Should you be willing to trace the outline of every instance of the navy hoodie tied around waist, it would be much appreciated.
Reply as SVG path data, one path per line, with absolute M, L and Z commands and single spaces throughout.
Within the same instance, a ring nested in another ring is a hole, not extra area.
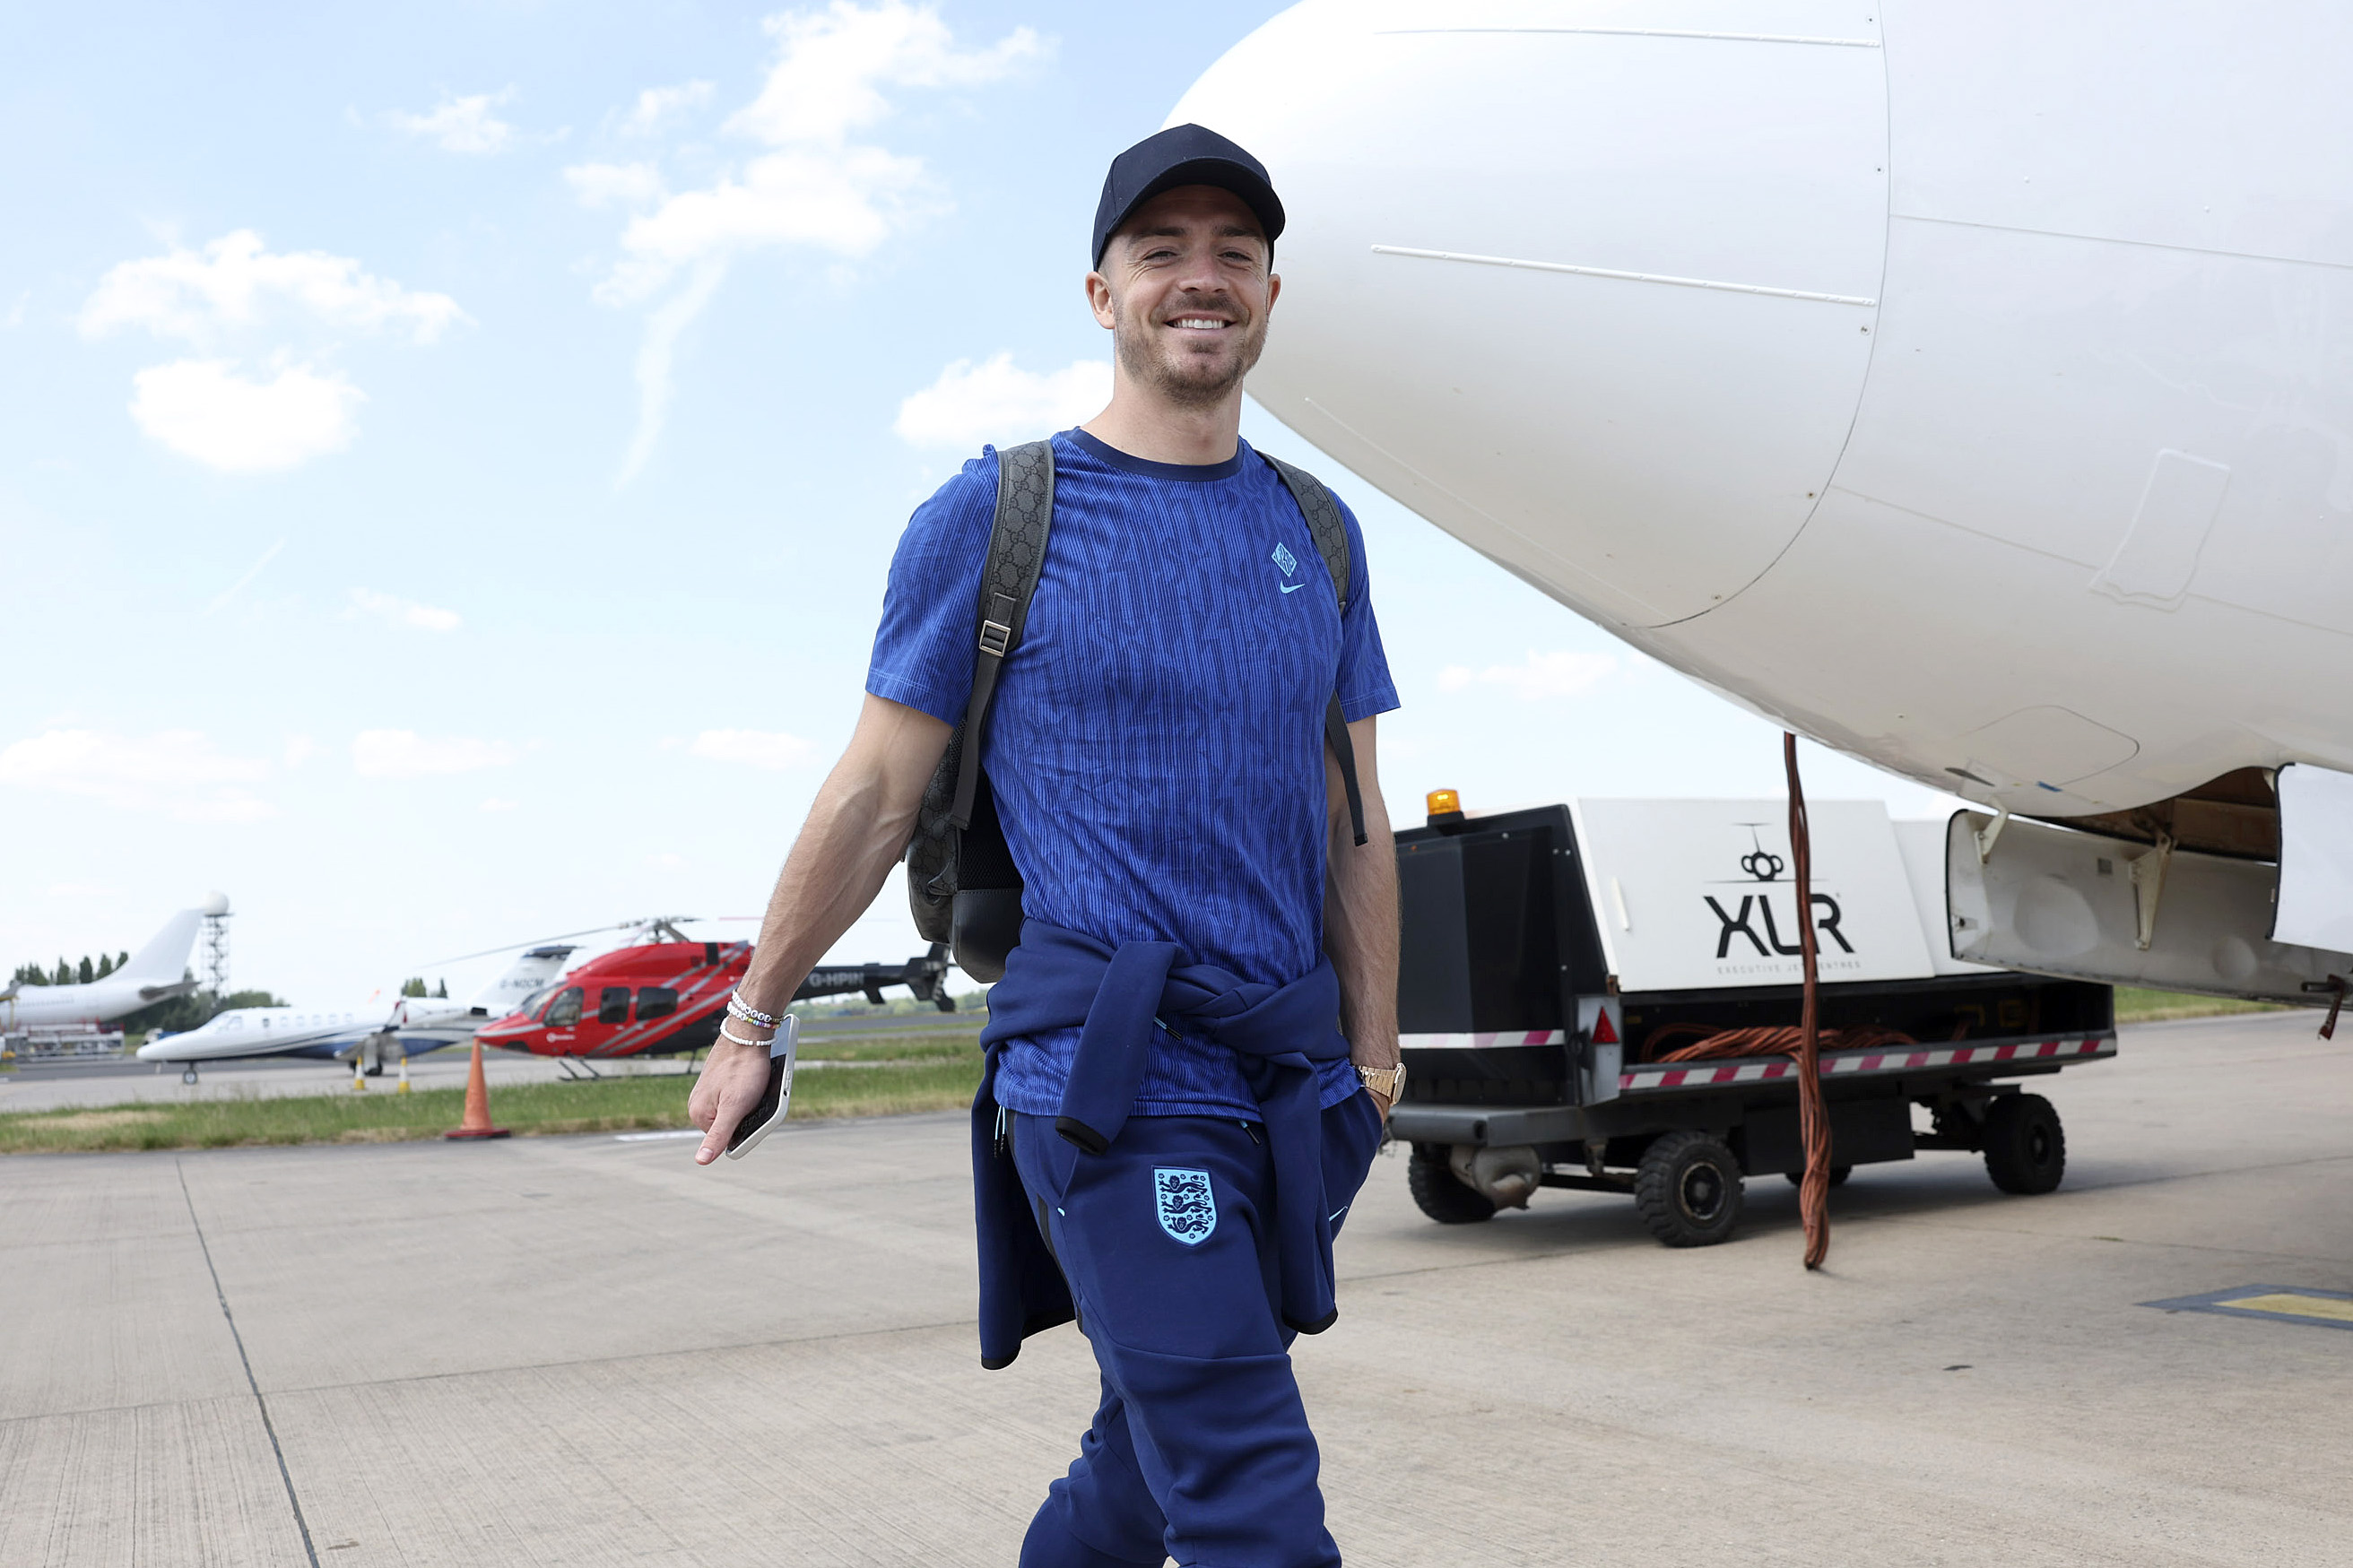
M 1272 1163 L 1282 1318 L 1293 1331 L 1319 1333 L 1336 1319 L 1331 1227 L 1324 1203 L 1317 1063 L 1347 1057 L 1349 1047 L 1338 1026 L 1340 984 L 1328 959 L 1283 987 L 1247 982 L 1215 965 L 1185 963 L 1183 949 L 1170 942 L 1134 942 L 1113 947 L 1079 932 L 1030 921 L 989 996 L 990 1019 L 980 1039 L 988 1055 L 973 1122 L 983 1365 L 994 1369 L 1012 1362 L 1024 1337 L 1074 1317 L 1066 1287 L 1031 1215 L 1011 1158 L 999 1145 L 994 1089 L 997 1045 L 1007 1039 L 1071 1026 L 1082 1031 L 1056 1121 L 1057 1131 L 1085 1153 L 1102 1152 L 1117 1138 L 1137 1097 L 1155 1028 L 1175 1025 L 1235 1050 L 1263 1117 Z

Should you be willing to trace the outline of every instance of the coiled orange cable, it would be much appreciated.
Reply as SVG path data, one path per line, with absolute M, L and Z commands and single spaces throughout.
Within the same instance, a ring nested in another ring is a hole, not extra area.
M 1643 1060 L 1673 1063 L 1777 1055 L 1795 1056 L 1802 1047 L 1803 1030 L 1799 1026 L 1758 1026 L 1721 1031 L 1707 1024 L 1691 1023 L 1663 1026 L 1645 1038 Z M 1917 1045 L 1916 1037 L 1897 1029 L 1869 1026 L 1845 1029 L 1820 1030 L 1820 1049 L 1832 1051 Z M 1661 1045 L 1684 1037 L 1695 1037 L 1694 1043 L 1662 1053 Z

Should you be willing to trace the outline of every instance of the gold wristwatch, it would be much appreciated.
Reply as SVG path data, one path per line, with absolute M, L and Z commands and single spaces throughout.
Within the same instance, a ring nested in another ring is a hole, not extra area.
M 1400 1101 L 1406 1073 L 1406 1068 L 1401 1064 L 1387 1068 L 1374 1068 L 1358 1065 L 1356 1069 L 1365 1086 L 1381 1096 L 1392 1106 Z

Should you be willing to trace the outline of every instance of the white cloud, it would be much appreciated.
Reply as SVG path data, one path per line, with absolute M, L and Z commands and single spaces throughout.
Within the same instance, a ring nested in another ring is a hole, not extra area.
M 688 749 L 692 755 L 718 761 L 739 763 L 772 771 L 784 770 L 798 764 L 810 754 L 811 742 L 788 733 L 738 730 L 702 731 Z
M 485 798 L 481 803 L 479 809 L 485 813 L 501 813 L 512 811 L 519 808 L 519 802 L 496 796 Z
M 514 96 L 511 86 L 498 92 L 466 96 L 446 95 L 433 110 L 420 114 L 396 110 L 386 113 L 385 121 L 398 131 L 433 141 L 445 151 L 470 154 L 494 154 L 513 144 L 515 127 L 498 119 L 492 110 Z
M 640 92 L 635 105 L 620 129 L 625 135 L 642 136 L 654 134 L 666 123 L 709 103 L 715 89 L 711 81 L 697 79 L 675 86 L 647 89 Z
M 618 475 L 619 482 L 626 483 L 643 468 L 659 440 L 674 392 L 673 366 L 678 338 L 701 312 L 724 276 L 723 263 L 708 259 L 698 267 L 688 287 L 650 313 L 635 369 L 639 398 L 638 419 Z
M 950 363 L 931 385 L 903 399 L 893 428 L 911 444 L 973 449 L 985 443 L 1028 439 L 1070 426 L 1102 410 L 1110 398 L 1113 369 L 1107 361 L 1080 361 L 1056 372 L 1036 373 L 1017 368 L 1008 352 L 977 364 L 966 359 Z
M 418 344 L 435 342 L 446 329 L 470 318 L 446 294 L 413 290 L 367 272 L 357 259 L 320 251 L 272 254 L 256 231 L 237 230 L 210 243 L 200 251 L 176 246 L 164 256 L 120 263 L 106 274 L 79 313 L 79 325 L 84 336 L 96 337 L 124 328 L 142 328 L 158 336 L 208 343 L 230 331 L 262 325 L 271 306 L 285 306 L 323 326 L 362 331 L 405 329 Z
M 1476 683 L 1503 686 L 1522 702 L 1580 696 L 1617 671 L 1620 664 L 1614 653 L 1560 650 L 1544 654 L 1530 649 L 1523 664 L 1493 666 L 1480 672 L 1464 666 L 1451 666 L 1441 669 L 1436 680 L 1440 691 L 1458 692 Z
M 926 178 L 923 161 L 871 146 L 820 150 L 788 149 L 754 158 L 739 177 L 725 174 L 712 186 L 670 196 L 653 210 L 632 217 L 621 238 L 626 257 L 596 291 L 604 303 L 632 303 L 659 290 L 681 268 L 698 263 L 722 262 L 746 250 L 802 246 L 854 259 L 870 255 L 896 229 L 936 206 L 925 199 Z
M 777 61 L 755 100 L 729 119 L 726 129 L 774 144 L 798 142 L 838 143 L 850 132 L 880 121 L 891 111 L 882 87 L 932 88 L 976 85 L 997 79 L 1045 53 L 1045 42 L 1030 27 L 1019 27 L 987 49 L 960 53 L 935 7 L 889 0 L 871 6 L 837 0 L 822 12 L 788 13 L 768 18 L 763 26 L 781 42 Z
M 79 730 L 53 730 L 0 749 L 0 783 L 96 799 L 124 811 L 154 812 L 188 822 L 248 822 L 272 815 L 275 808 L 245 787 L 269 777 L 267 762 L 222 754 L 201 731 L 172 729 L 142 738 Z
M 314 741 L 307 735 L 298 735 L 288 738 L 283 749 L 283 763 L 290 770 L 301 766 L 318 752 L 319 748 Z
M 393 626 L 445 634 L 460 626 L 462 618 L 455 612 L 361 588 L 351 589 L 352 607 L 347 616 L 368 615 Z
M 563 174 L 582 205 L 597 210 L 607 206 L 643 207 L 660 200 L 667 192 L 659 169 L 652 163 L 638 162 L 626 164 L 589 163 L 567 167 Z
M 767 20 L 778 50 L 758 95 L 726 121 L 726 131 L 765 146 L 737 167 L 723 167 L 702 186 L 670 195 L 647 165 L 584 164 L 565 173 L 583 205 L 635 207 L 619 238 L 620 257 L 596 287 L 596 297 L 607 305 L 640 304 L 685 281 L 649 319 L 647 344 L 638 360 L 639 420 L 619 478 L 625 482 L 641 468 L 658 437 L 669 400 L 673 347 L 681 332 L 708 302 L 733 258 L 762 249 L 807 249 L 848 261 L 870 256 L 888 239 L 941 207 L 922 159 L 847 139 L 886 117 L 892 104 L 887 90 L 968 86 L 1001 79 L 1047 50 L 1035 31 L 1019 27 L 986 48 L 960 51 L 934 6 L 884 0 L 871 5 L 835 0 L 823 9 L 787 13 Z M 664 97 L 702 87 L 655 89 L 642 94 L 630 123 L 645 113 L 649 127 L 687 100 Z
M 252 342 L 301 328 L 321 353 L 333 349 L 322 332 L 396 333 L 425 345 L 469 317 L 447 294 L 409 289 L 367 271 L 356 259 L 319 251 L 272 254 L 258 232 L 238 229 L 197 250 L 175 245 L 165 255 L 121 263 L 107 272 L 82 308 L 78 325 L 87 338 L 132 328 L 216 350 L 231 338 Z M 280 470 L 350 445 L 363 393 L 340 373 L 321 371 L 281 352 L 256 374 L 227 356 L 182 360 L 137 372 L 131 413 L 143 433 L 177 452 L 228 472 Z
M 512 763 L 518 752 L 505 742 L 462 737 L 427 738 L 405 729 L 362 731 L 351 743 L 354 770 L 364 777 L 406 778 L 456 774 Z
M 356 411 L 365 395 L 338 373 L 322 374 L 301 363 L 283 366 L 266 381 L 251 379 L 227 360 L 183 360 L 142 370 L 134 375 L 130 414 L 142 433 L 174 451 L 222 471 L 246 473 L 274 472 L 346 447 L 353 437 Z

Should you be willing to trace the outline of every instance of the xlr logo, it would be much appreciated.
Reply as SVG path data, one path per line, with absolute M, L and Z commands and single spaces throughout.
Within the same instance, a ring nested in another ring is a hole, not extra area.
M 1741 823 L 1750 830 L 1752 848 L 1736 862 L 1749 885 L 1767 884 L 1761 891 L 1740 893 L 1736 913 L 1713 895 L 1702 895 L 1720 924 L 1715 957 L 1720 961 L 1729 957 L 1735 938 L 1746 939 L 1759 958 L 1801 956 L 1801 941 L 1783 941 L 1774 904 L 1786 864 L 1782 858 L 1765 849 L 1757 832 L 1765 823 Z M 1815 930 L 1846 954 L 1855 951 L 1839 929 L 1842 912 L 1834 895 L 1817 890 L 1810 895 Z M 1802 938 L 1793 887 L 1783 897 L 1792 934 Z

